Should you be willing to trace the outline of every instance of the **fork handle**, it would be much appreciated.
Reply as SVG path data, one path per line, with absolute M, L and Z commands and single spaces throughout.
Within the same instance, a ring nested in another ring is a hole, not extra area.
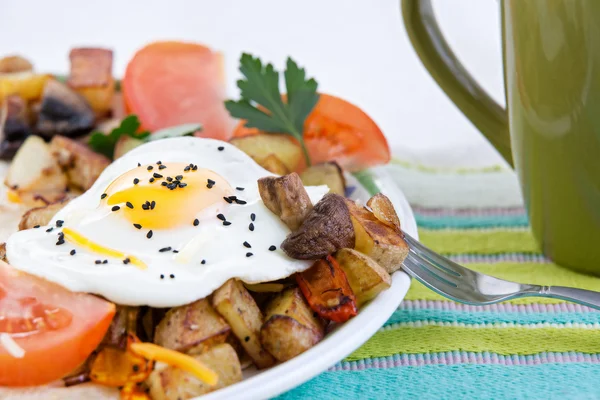
M 540 297 L 546 297 L 555 298 L 572 302 L 600 310 L 600 292 L 582 289 L 558 286 L 541 286 L 538 292 Z

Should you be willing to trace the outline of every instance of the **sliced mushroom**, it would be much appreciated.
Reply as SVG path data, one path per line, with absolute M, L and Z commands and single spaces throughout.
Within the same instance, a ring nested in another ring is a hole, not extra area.
M 17 95 L 10 95 L 5 98 L 0 111 L 0 158 L 5 159 L 11 159 L 25 139 L 32 133 L 31 130 L 30 119 L 26 101 Z

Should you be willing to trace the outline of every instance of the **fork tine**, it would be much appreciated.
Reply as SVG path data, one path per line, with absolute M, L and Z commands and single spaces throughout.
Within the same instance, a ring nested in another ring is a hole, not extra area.
M 420 262 L 412 257 L 407 257 L 404 261 L 403 266 L 408 272 L 426 287 L 444 296 L 457 301 L 461 301 L 456 295 L 457 290 L 456 286 L 449 285 L 447 281 L 443 280 L 439 280 L 437 276 L 428 269 L 424 268 Z
M 430 263 L 426 260 L 413 253 L 409 253 L 405 261 L 407 260 L 424 272 L 429 277 L 445 284 L 454 288 L 458 288 L 458 282 L 455 281 L 455 277 L 444 273 L 436 268 L 432 267 Z
M 409 235 L 403 232 L 406 240 L 412 251 L 422 258 L 428 260 L 431 265 L 449 274 L 459 277 L 464 276 L 464 267 L 463 267 L 447 258 L 440 255 L 434 252 L 420 243 Z

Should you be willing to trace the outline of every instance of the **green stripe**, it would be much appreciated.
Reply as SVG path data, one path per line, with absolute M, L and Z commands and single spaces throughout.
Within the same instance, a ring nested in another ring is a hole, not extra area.
M 600 329 L 554 328 L 478 328 L 454 326 L 431 326 L 409 327 L 403 326 L 379 331 L 361 347 L 349 356 L 346 360 L 353 361 L 368 358 L 390 356 L 397 353 L 409 353 L 444 352 L 458 350 L 462 351 L 481 352 L 488 351 L 503 355 L 517 354 L 522 355 L 527 355 L 545 352 L 568 352 L 573 351 L 585 353 L 600 353 Z
M 490 215 L 468 216 L 434 216 L 415 213 L 415 218 L 419 227 L 433 229 L 462 229 L 485 228 L 497 228 L 501 227 L 506 228 L 516 227 L 523 228 L 528 226 L 528 220 L 526 215 L 514 215 L 506 216 Z
M 469 265 L 470 269 L 503 279 L 517 282 L 553 286 L 567 286 L 600 291 L 600 278 L 581 274 L 555 264 L 547 263 L 502 263 L 486 264 L 474 263 Z M 446 300 L 445 298 L 431 291 L 418 282 L 413 281 L 405 299 L 412 300 Z M 514 304 L 549 303 L 556 304 L 564 301 L 554 299 L 534 298 L 526 298 L 509 301 Z
M 529 230 L 514 230 L 502 229 L 480 230 L 476 229 L 470 230 L 434 230 L 421 228 L 419 232 L 420 241 L 426 245 L 439 253 L 446 254 L 489 254 L 512 253 L 540 253 L 538 246 Z

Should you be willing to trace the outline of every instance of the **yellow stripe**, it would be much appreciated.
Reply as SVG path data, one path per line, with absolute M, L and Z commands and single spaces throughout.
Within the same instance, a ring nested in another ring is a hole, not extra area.
M 420 241 L 437 252 L 445 254 L 489 254 L 512 253 L 540 253 L 538 246 L 529 230 L 519 230 L 499 229 L 481 230 L 477 229 L 469 230 L 456 230 L 452 229 L 442 230 L 433 230 L 420 228 L 419 233 Z
M 390 356 L 399 353 L 423 353 L 457 351 L 483 352 L 488 351 L 503 355 L 516 354 L 523 355 L 534 354 L 542 352 L 566 352 L 573 351 L 587 353 L 600 353 L 600 330 L 568 328 L 555 329 L 551 328 L 479 328 L 457 327 L 424 326 L 422 327 L 400 327 L 396 329 L 379 331 L 366 343 L 346 359 L 350 361 L 366 358 Z

